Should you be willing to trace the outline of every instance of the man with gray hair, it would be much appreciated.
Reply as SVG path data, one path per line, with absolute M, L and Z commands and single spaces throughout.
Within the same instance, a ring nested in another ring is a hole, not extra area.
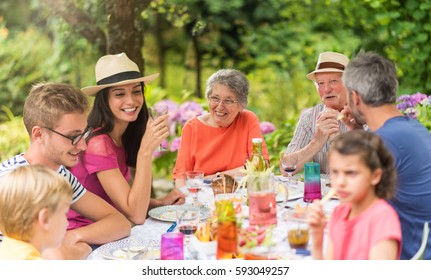
M 398 213 L 402 228 L 402 246 L 401 259 L 411 259 L 419 249 L 422 239 L 422 234 L 425 222 L 431 222 L 431 134 L 424 126 L 415 120 L 403 115 L 397 108 L 395 103 L 398 84 L 396 69 L 394 64 L 374 52 L 361 53 L 348 64 L 343 76 L 343 82 L 348 92 L 348 105 L 343 112 L 348 120 L 353 117 L 358 124 L 367 124 L 370 130 L 381 136 L 385 144 L 395 158 L 398 177 L 397 189 L 395 198 L 389 201 Z M 425 259 L 431 259 L 431 238 L 429 238 L 425 255 Z

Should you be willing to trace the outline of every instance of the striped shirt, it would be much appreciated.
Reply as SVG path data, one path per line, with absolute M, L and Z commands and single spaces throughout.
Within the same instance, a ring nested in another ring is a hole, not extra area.
M 86 190 L 83 186 L 71 172 L 61 165 L 56 172 L 65 177 L 70 184 L 73 190 L 72 204 L 79 200 L 84 194 Z M 14 169 L 22 166 L 29 165 L 28 161 L 23 157 L 23 153 L 7 160 L 0 164 L 0 178 L 8 173 Z
M 72 187 L 73 193 L 72 200 L 72 204 L 79 200 L 83 196 L 86 191 L 84 187 L 72 173 L 68 170 L 62 165 L 57 169 L 57 173 L 65 177 Z M 8 173 L 12 171 L 12 170 L 21 166 L 30 165 L 26 159 L 22 155 L 17 155 L 1 163 L 0 168 L 0 179 Z M 0 231 L 0 243 L 3 241 L 3 237 Z
M 319 115 L 323 110 L 327 108 L 324 104 L 321 103 L 311 108 L 309 108 L 303 111 L 300 116 L 292 138 L 287 148 L 285 153 L 289 153 L 297 151 L 303 148 L 311 142 L 314 137 L 316 130 L 317 119 Z M 329 139 L 326 143 L 318 153 L 313 156 L 312 160 L 320 164 L 321 173 L 329 174 L 329 168 L 327 160 L 327 153 L 331 144 L 333 139 Z M 343 123 L 339 120 L 340 126 L 340 133 L 344 133 L 348 131 L 348 127 Z

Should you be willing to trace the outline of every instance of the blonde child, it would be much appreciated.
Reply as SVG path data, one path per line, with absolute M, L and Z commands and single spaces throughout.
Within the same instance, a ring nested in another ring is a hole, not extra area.
M 0 259 L 27 260 L 42 259 L 41 255 L 46 249 L 58 247 L 62 242 L 65 235 L 68 223 L 67 218 L 67 214 L 72 198 L 72 189 L 67 181 L 60 175 L 54 171 L 39 165 L 29 165 L 15 169 L 0 179 L 0 229 L 4 236 L 3 241 L 0 245 Z
M 331 215 L 328 225 L 328 234 L 325 254 L 323 255 L 323 234 L 326 221 L 321 202 L 317 200 L 308 208 L 308 222 L 311 229 L 312 241 L 312 253 L 314 259 L 399 259 L 401 247 L 401 229 L 397 212 L 384 200 L 390 198 L 394 195 L 396 178 L 396 173 L 393 158 L 384 145 L 380 137 L 372 133 L 361 130 L 355 130 L 338 136 L 331 146 L 328 157 L 332 187 L 336 190 L 341 203 L 336 207 Z

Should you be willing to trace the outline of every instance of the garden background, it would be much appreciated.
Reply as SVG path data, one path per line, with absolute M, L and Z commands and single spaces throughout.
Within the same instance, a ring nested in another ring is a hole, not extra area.
M 352 58 L 361 50 L 377 52 L 393 61 L 397 66 L 400 84 L 399 91 L 401 109 L 420 120 L 431 130 L 430 97 L 422 93 L 431 93 L 431 0 L 363 0 L 160 0 L 146 1 L 119 0 L 1 0 L 0 7 L 0 161 L 28 148 L 28 136 L 22 123 L 22 107 L 31 85 L 43 81 L 65 82 L 81 87 L 95 84 L 94 65 L 100 56 L 109 53 L 126 52 L 132 60 L 136 61 L 145 74 L 161 72 L 159 79 L 149 85 L 145 94 L 148 105 L 152 106 L 158 102 L 169 102 L 172 127 L 167 153 L 154 155 L 154 177 L 170 178 L 182 125 L 187 119 L 206 110 L 205 81 L 212 73 L 221 68 L 236 68 L 246 74 L 251 84 L 248 109 L 254 111 L 261 121 L 273 165 L 278 165 L 279 155 L 290 141 L 300 111 L 320 102 L 314 84 L 306 79 L 305 75 L 314 69 L 319 53 L 325 51 L 341 52 Z

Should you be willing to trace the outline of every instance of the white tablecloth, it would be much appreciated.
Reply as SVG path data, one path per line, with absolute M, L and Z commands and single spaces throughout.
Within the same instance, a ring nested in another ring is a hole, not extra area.
M 172 223 L 157 220 L 149 217 L 144 224 L 135 226 L 132 228 L 131 237 L 138 236 L 143 239 L 154 240 L 155 242 L 160 244 L 161 236 L 170 227 Z M 282 208 L 282 202 L 279 202 L 277 210 L 277 226 L 273 231 L 273 238 L 277 245 L 278 250 L 289 250 L 290 248 L 287 241 L 287 230 L 286 223 L 282 218 L 282 214 L 285 208 Z M 211 248 L 199 248 L 203 244 L 195 240 L 191 242 L 192 248 L 196 250 L 195 257 L 202 259 L 215 259 L 215 246 L 211 246 Z M 329 215 L 331 214 L 333 209 L 339 204 L 338 200 L 329 200 L 324 206 L 324 211 Z M 304 207 L 308 204 L 301 198 L 297 198 L 293 200 L 289 200 L 286 204 L 286 207 L 294 208 L 298 204 Z M 100 247 L 90 254 L 87 259 L 90 260 L 100 260 L 105 258 L 99 253 Z M 296 186 L 292 186 L 295 193 L 302 190 L 303 193 L 303 183 L 299 182 Z M 248 226 L 248 219 L 243 219 L 243 228 Z M 325 192 L 324 188 L 322 187 L 323 192 Z M 321 183 L 324 183 L 323 179 Z

